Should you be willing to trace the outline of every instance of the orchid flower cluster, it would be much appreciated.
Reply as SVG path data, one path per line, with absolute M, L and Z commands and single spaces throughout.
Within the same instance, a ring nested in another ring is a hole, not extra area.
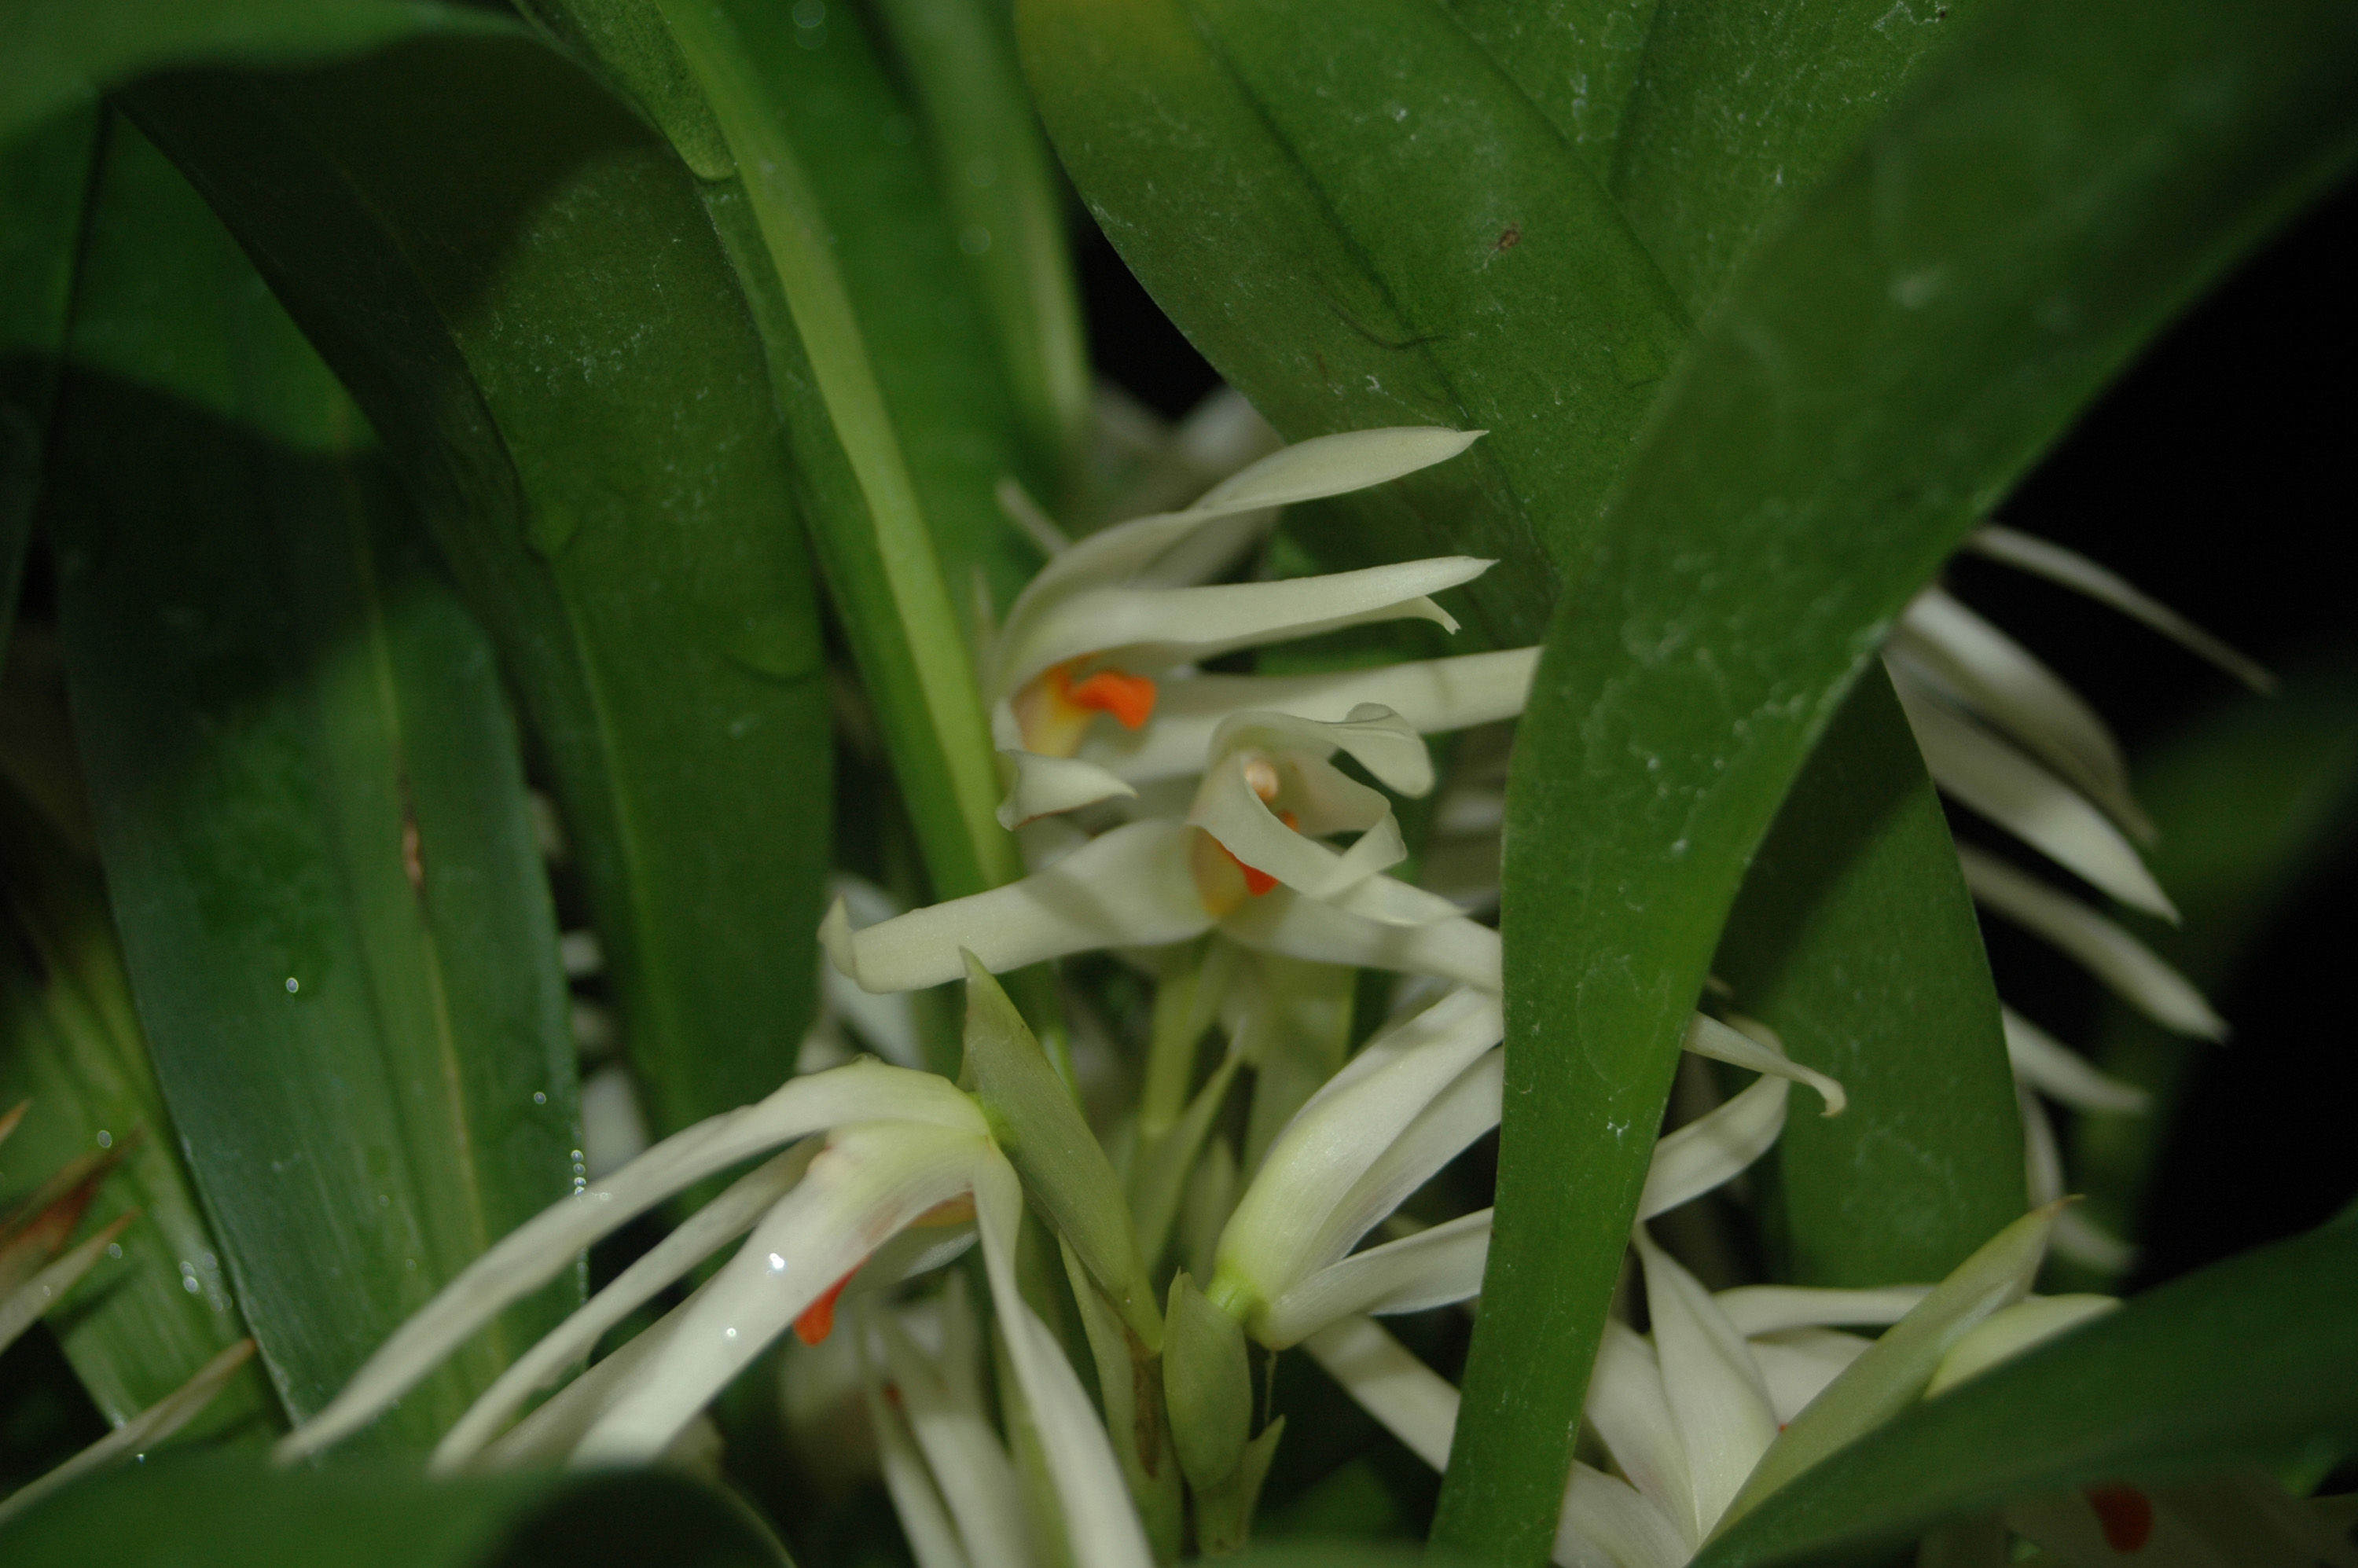
M 1452 459 L 1479 432 L 1363 431 L 1287 447 L 1230 475 L 1186 508 L 1122 523 L 1060 547 L 988 633 L 979 667 L 1006 788 L 999 820 L 1019 833 L 1031 872 L 1011 885 L 902 914 L 839 898 L 818 933 L 843 1006 L 962 980 L 967 1008 L 960 1080 L 865 1058 L 796 1076 L 765 1099 L 666 1139 L 497 1244 L 399 1332 L 280 1452 L 311 1454 L 364 1425 L 468 1336 L 638 1214 L 758 1159 L 516 1362 L 441 1440 L 437 1469 L 649 1462 L 695 1452 L 705 1406 L 786 1334 L 846 1355 L 880 1469 L 922 1568 L 1065 1561 L 1120 1568 L 1240 1549 L 1285 1422 L 1256 1394 L 1255 1361 L 1300 1346 L 1418 1455 L 1444 1463 L 1457 1396 L 1375 1320 L 1472 1302 L 1487 1256 L 1487 1208 L 1424 1225 L 1401 1207 L 1500 1120 L 1504 1053 L 1499 937 L 1476 909 L 1401 876 L 1412 855 L 1392 803 L 1435 788 L 1426 736 L 1505 723 L 1520 713 L 1539 650 L 1517 648 L 1304 676 L 1218 673 L 1206 665 L 1237 652 L 1389 620 L 1457 624 L 1432 596 L 1474 580 L 1490 563 L 1455 556 L 1288 580 L 1232 580 L 1282 505 L 1353 492 Z M 1942 1281 L 1866 1292 L 1751 1287 L 1713 1293 L 1651 1238 L 1650 1220 L 1735 1181 L 1776 1143 L 1796 1083 L 1837 1116 L 1845 1094 L 1750 1019 L 1695 1013 L 1684 1048 L 1758 1078 L 1658 1141 L 1632 1234 L 1650 1328 L 1608 1324 L 1555 1553 L 1567 1565 L 1674 1566 L 1774 1487 L 1890 1416 L 2114 1303 L 2026 1293 L 2065 1210 L 2048 1201 Z M 2100 726 L 2028 655 L 1935 589 L 1909 611 L 1889 658 L 1942 786 L 2104 888 L 2141 895 L 2151 882 L 2114 825 L 2134 808 Z M 1141 968 L 1156 988 L 1142 1087 L 1131 1109 L 1101 1130 L 995 977 L 1099 949 Z M 2015 871 L 1969 857 L 1975 892 L 2150 1002 L 2169 992 L 2167 970 L 2091 910 L 2039 919 L 2063 899 Z M 2120 1090 L 2017 1019 L 2008 1035 L 2024 1083 L 2079 1105 L 2127 1109 Z M 744 1242 L 668 1313 L 537 1404 L 609 1333 L 741 1236 Z M 1401 976 L 1391 1018 L 1347 1054 L 1351 988 L 1361 968 Z M 2087 1498 L 2005 1522 L 2076 1563 L 2082 1515 L 2112 1505 Z M 2188 987 L 2175 1018 L 2210 1020 Z M 1234 1091 L 1251 1072 L 1240 1147 Z

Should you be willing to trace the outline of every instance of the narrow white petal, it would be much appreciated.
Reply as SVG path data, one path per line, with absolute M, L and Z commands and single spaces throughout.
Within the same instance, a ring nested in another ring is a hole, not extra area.
M 576 1447 L 573 1462 L 585 1465 L 647 1463 L 656 1457 L 719 1392 L 821 1294 L 853 1271 L 877 1245 L 924 1213 L 969 1189 L 977 1162 L 989 1149 L 987 1136 L 909 1123 L 867 1123 L 838 1130 L 796 1187 L 756 1227 L 751 1238 L 708 1284 L 674 1334 Z
M 791 1081 L 757 1104 L 711 1118 L 665 1140 L 622 1169 L 546 1210 L 494 1245 L 395 1333 L 322 1411 L 282 1440 L 275 1452 L 282 1462 L 317 1452 L 368 1422 L 500 1311 L 571 1266 L 580 1250 L 675 1194 L 731 1165 L 833 1125 L 854 1120 L 898 1119 L 983 1134 L 986 1127 L 974 1103 L 941 1076 L 871 1062 L 859 1062 Z
M 1098 836 L 1046 869 L 1011 885 L 928 906 L 854 933 L 839 904 L 821 927 L 820 937 L 833 964 L 870 991 L 906 991 L 962 978 L 961 948 L 971 950 L 994 973 L 1090 948 L 1157 945 L 1190 939 L 1212 925 L 1199 900 L 1187 860 L 1192 829 L 1181 823 L 1150 818 Z
M 1397 830 L 1375 836 L 1368 855 L 1347 857 L 1280 821 L 1247 781 L 1246 771 L 1257 758 L 1231 753 L 1206 774 L 1185 820 L 1211 834 L 1238 861 L 1312 897 L 1322 898 L 1343 892 L 1406 856 Z
M 1552 1559 L 1561 1568 L 1683 1568 L 1693 1553 L 1671 1520 L 1627 1481 L 1603 1474 L 1575 1460 L 1567 1488 Z
M 2196 987 L 2120 925 L 2082 903 L 1982 851 L 1960 846 L 1960 860 L 1969 889 L 1977 900 L 2003 916 L 2041 936 L 2088 968 L 2106 987 L 2167 1028 L 2198 1037 L 2223 1041 L 2230 1030 Z
M 1002 477 L 994 487 L 994 497 L 1003 516 L 1026 535 L 1046 559 L 1053 560 L 1072 547 L 1072 540 L 1018 481 L 1011 477 Z
M 0 1523 L 27 1509 L 39 1499 L 78 1479 L 135 1457 L 165 1440 L 200 1414 L 255 1351 L 254 1340 L 244 1339 L 214 1356 L 182 1385 L 54 1468 L 0 1500 Z
M 2110 730 L 2089 704 L 2063 680 L 2004 633 L 1938 588 L 1924 589 L 1904 612 L 1886 652 L 1896 679 L 1930 676 L 1971 710 L 2044 761 L 2140 838 L 2150 839 L 2153 827 L 2132 794 L 2125 758 Z
M 1316 961 L 1432 976 L 1497 993 L 1502 987 L 1499 934 L 1460 916 L 1415 925 L 1392 924 L 1279 888 L 1263 896 L 1250 899 L 1219 923 L 1220 931 L 1245 946 Z
M 1917 1305 L 1930 1291 L 1930 1285 L 1900 1285 L 1870 1290 L 1854 1290 L 1774 1285 L 1740 1286 L 1715 1293 L 1721 1310 L 1746 1337 L 1799 1328 L 1835 1325 L 1882 1326 L 1898 1322 Z
M 1688 1052 L 1758 1073 L 1770 1075 L 1809 1087 L 1820 1096 L 1826 1118 L 1839 1115 L 1846 1107 L 1846 1094 L 1839 1081 L 1790 1060 L 1782 1053 L 1716 1020 L 1697 1012 L 1691 1019 L 1683 1047 Z
M 493 1472 L 527 1467 L 550 1467 L 561 1465 L 596 1422 L 631 1390 L 634 1379 L 677 1331 L 692 1308 L 709 1292 L 713 1281 L 708 1281 L 681 1303 L 571 1381 L 481 1451 L 468 1468 L 476 1472 Z
M 1452 989 L 1420 1010 L 1395 1017 L 1375 1034 L 1314 1093 L 1294 1116 L 1296 1120 L 1310 1114 L 1313 1108 L 1444 1036 L 1465 1039 L 1461 1048 L 1470 1048 L 1472 1035 L 1487 1034 L 1482 1044 L 1496 1044 L 1503 1035 L 1503 1020 L 1498 1000 L 1473 988 L 1460 987 Z
M 2064 1179 L 2059 1143 L 2042 1102 L 2026 1088 L 2017 1085 L 2018 1109 L 2023 1127 L 2026 1163 L 2027 1196 L 2034 1206 L 2055 1203 L 2064 1195 Z
M 1230 717 L 1248 711 L 1274 712 L 1323 721 L 1338 721 L 1363 704 L 1389 708 L 1420 733 L 1444 732 L 1516 717 L 1523 708 L 1540 649 L 1531 647 L 1300 676 L 1198 675 L 1164 682 L 1152 723 L 1134 732 L 1095 726 L 1080 754 L 1136 784 L 1191 774 L 1203 769 L 1215 730 Z
M 1378 702 L 1360 702 L 1337 719 L 1317 719 L 1271 710 L 1249 710 L 1229 715 L 1213 732 L 1206 763 L 1242 750 L 1303 753 L 1323 760 L 1343 751 L 1359 762 L 1385 787 L 1416 798 L 1429 793 L 1434 782 L 1430 752 L 1417 730 L 1401 714 Z
M 1655 1245 L 1641 1224 L 1633 1236 L 1643 1268 L 1662 1388 L 1686 1455 L 1696 1534 L 1707 1534 L 1776 1437 L 1779 1428 L 1765 1381 L 1744 1339 L 1695 1277 Z
M 1394 1034 L 1394 1044 L 1379 1066 L 1305 1105 L 1275 1141 L 1222 1234 L 1212 1294 L 1217 1302 L 1231 1279 L 1248 1286 L 1264 1306 L 1297 1281 L 1303 1273 L 1333 1260 L 1317 1254 L 1332 1242 L 1336 1210 L 1406 1129 L 1477 1059 L 1492 1049 L 1504 1028 L 1495 1000 L 1466 992 L 1468 1000 L 1444 1000 Z M 1357 1232 L 1336 1249 L 1347 1249 Z
M 1027 1568 L 1034 1557 L 1015 1468 L 997 1433 L 980 1411 L 959 1397 L 891 1313 L 878 1315 L 873 1324 L 886 1368 L 901 1396 L 901 1407 L 974 1568 Z
M 863 1397 L 877 1442 L 881 1468 L 898 1519 L 918 1568 L 970 1568 L 956 1527 L 917 1448 L 905 1417 L 882 1398 L 874 1372 L 863 1354 L 861 1367 Z
M 2115 1276 L 2126 1273 L 2135 1264 L 2140 1252 L 2137 1247 L 2116 1237 L 2075 1208 L 2068 1208 L 2059 1215 L 2051 1244 L 2057 1255 L 2102 1274 Z
M 577 1360 L 587 1357 L 603 1335 L 719 1248 L 746 1230 L 798 1180 L 817 1149 L 811 1141 L 770 1160 L 709 1201 L 521 1356 L 480 1396 L 434 1449 L 430 1469 L 446 1475 L 464 1466 L 535 1392 L 554 1383 Z
M 1702 1543 L 1692 1524 L 1695 1515 L 1685 1452 L 1666 1398 L 1656 1348 L 1620 1321 L 1607 1319 L 1583 1411 L 1618 1465 L 1640 1493 L 1679 1528 L 1691 1549 Z
M 1499 1123 L 1503 1095 L 1503 1050 L 1495 1046 L 1457 1076 L 1391 1142 L 1336 1205 L 1304 1255 L 1310 1267 L 1322 1267 L 1340 1260 L 1357 1241 L 1463 1151 Z
M 1073 1563 L 1101 1568 L 1151 1568 L 1152 1558 L 1116 1456 L 1094 1409 L 1054 1337 L 1022 1299 L 1015 1276 L 1014 1240 L 1024 1212 L 1022 1186 L 1012 1167 L 994 1151 L 986 1152 L 976 1172 L 975 1198 L 987 1271 L 1009 1355 L 1037 1431 L 1065 1524 Z
M 12 1343 L 55 1305 L 104 1257 L 106 1249 L 131 1221 L 127 1214 L 53 1260 L 0 1302 L 0 1348 Z
M 1901 704 L 1932 776 L 1940 789 L 2123 903 L 2174 921 L 2177 913 L 2132 846 L 2109 819 L 2073 789 L 2008 744 L 1944 708 L 1900 687 Z
M 1796 1328 L 1747 1339 L 1767 1385 L 1777 1421 L 1789 1423 L 1874 1342 L 1862 1336 L 1824 1328 Z
M 1953 1387 L 2122 1305 L 2118 1298 L 2095 1294 L 2066 1294 L 2024 1300 L 1989 1315 L 1955 1340 L 1941 1361 L 1923 1396 L 1928 1399 L 1939 1396 Z
M 1327 1326 L 1303 1342 L 1303 1347 L 1348 1395 L 1414 1454 L 1437 1471 L 1445 1469 L 1460 1401 L 1458 1390 L 1368 1317 L 1349 1317 Z
M 2061 546 L 2003 525 L 1988 524 L 1967 538 L 1967 549 L 2069 588 L 2114 608 L 2174 641 L 2259 692 L 2273 691 L 2277 680 L 2266 669 L 2104 567 Z
M 2149 1108 L 2149 1095 L 2138 1087 L 2108 1076 L 2010 1008 L 2002 1008 L 2001 1014 L 2010 1063 L 2018 1076 L 2039 1092 L 2075 1108 L 2103 1113 L 2142 1114 Z
M 1011 830 L 1034 817 L 1074 810 L 1111 798 L 1136 797 L 1136 787 L 1095 763 L 1070 758 L 1051 757 L 1016 749 L 1002 749 L 999 754 L 1012 762 L 1016 776 L 1009 794 L 996 811 L 1000 826 Z
M 1768 1151 L 1784 1128 L 1789 1084 L 1784 1078 L 1765 1076 L 1716 1108 L 1658 1141 L 1637 1215 L 1641 1221 L 1698 1197 L 1734 1178 Z
M 1190 510 L 1198 511 L 1274 507 L 1347 493 L 1379 485 L 1456 457 L 1487 433 L 1431 427 L 1401 427 L 1349 431 L 1297 442 L 1257 461 L 1208 491 Z
M 1347 1316 L 1416 1312 L 1468 1299 L 1479 1293 L 1490 1235 L 1491 1210 L 1485 1209 L 1351 1256 L 1313 1274 L 1281 1296 L 1266 1314 L 1263 1342 L 1273 1349 L 1288 1348 Z
M 1298 639 L 1354 625 L 1407 618 L 1430 620 L 1454 632 L 1456 623 L 1428 597 L 1478 578 L 1493 563 L 1469 557 L 1443 557 L 1308 578 L 1186 588 L 1095 587 L 1047 604 L 1001 639 L 994 689 L 1010 693 L 1053 665 L 1092 656 L 1123 668 L 1156 672 L 1248 646 Z

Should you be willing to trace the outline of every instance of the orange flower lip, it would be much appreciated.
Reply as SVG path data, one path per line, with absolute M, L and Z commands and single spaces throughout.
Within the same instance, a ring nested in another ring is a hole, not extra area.
M 1151 719 L 1159 695 L 1155 680 L 1114 669 L 1105 669 L 1075 683 L 1060 669 L 1057 676 L 1064 684 L 1063 697 L 1076 708 L 1110 714 L 1125 730 L 1137 730 Z

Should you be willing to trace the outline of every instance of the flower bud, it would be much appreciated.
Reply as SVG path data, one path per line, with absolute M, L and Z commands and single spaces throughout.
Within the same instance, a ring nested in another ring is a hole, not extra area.
M 1250 1421 L 1252 1392 L 1243 1331 L 1237 1321 L 1210 1302 L 1184 1271 L 1174 1277 L 1170 1292 L 1163 1356 L 1163 1377 L 1167 1411 L 1183 1472 L 1196 1492 L 1206 1492 L 1234 1475 L 1245 1453 Z

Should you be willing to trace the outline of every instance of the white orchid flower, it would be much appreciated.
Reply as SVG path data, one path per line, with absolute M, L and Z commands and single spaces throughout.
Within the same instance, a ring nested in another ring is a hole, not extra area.
M 672 1449 L 719 1390 L 790 1326 L 808 1341 L 826 1336 L 846 1286 L 887 1285 L 947 1260 L 979 1237 L 1011 1364 L 1037 1423 L 1075 1561 L 1144 1566 L 1152 1561 L 1104 1431 L 1062 1353 L 1016 1291 L 1013 1255 L 1023 1191 L 977 1102 L 941 1077 L 865 1061 L 791 1081 L 763 1101 L 691 1127 L 514 1231 L 467 1269 L 377 1351 L 330 1405 L 279 1443 L 282 1461 L 314 1454 L 368 1422 L 502 1310 L 571 1266 L 583 1248 L 701 1179 L 783 1146 L 794 1146 L 745 1176 L 593 1298 L 481 1397 L 437 1453 L 438 1468 L 562 1460 L 583 1465 L 651 1462 Z M 492 1435 L 533 1391 L 586 1352 L 603 1331 L 748 1227 L 752 1235 L 730 1261 L 685 1302 L 501 1435 Z

